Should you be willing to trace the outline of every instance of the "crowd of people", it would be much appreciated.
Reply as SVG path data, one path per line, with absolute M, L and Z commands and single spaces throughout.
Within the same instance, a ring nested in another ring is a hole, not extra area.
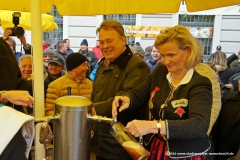
M 117 20 L 104 20 L 96 30 L 98 39 L 94 48 L 89 49 L 87 39 L 83 39 L 80 43 L 80 48 L 78 52 L 74 52 L 70 47 L 70 39 L 65 39 L 58 43 L 55 50 L 45 43 L 43 48 L 44 87 L 45 107 L 45 116 L 54 115 L 54 101 L 62 96 L 71 95 L 84 96 L 93 102 L 93 113 L 101 116 L 114 117 L 125 126 L 127 132 L 138 138 L 144 135 L 144 146 L 151 152 L 149 160 L 164 159 L 183 160 L 217 159 L 221 160 L 236 156 L 240 146 L 239 131 L 240 109 L 238 104 L 240 89 L 240 67 L 239 62 L 240 50 L 228 57 L 222 50 L 222 46 L 217 46 L 215 53 L 211 54 L 208 61 L 203 62 L 203 47 L 196 38 L 192 36 L 188 29 L 180 25 L 168 28 L 156 37 L 154 44 L 143 49 L 139 42 L 131 46 L 127 44 L 123 26 Z M 12 30 L 6 29 L 3 37 L 0 38 L 0 61 L 2 78 L 0 82 L 0 112 L 13 112 L 9 110 L 3 110 L 2 107 L 9 106 L 27 115 L 32 115 L 32 104 L 34 100 L 32 96 L 32 80 L 34 76 L 32 65 L 31 45 L 27 44 L 25 37 L 17 37 L 22 42 L 25 55 L 20 52 L 16 52 L 16 43 L 10 36 Z M 127 160 L 133 159 L 109 132 L 111 127 L 110 123 L 91 123 L 91 129 L 94 134 L 91 140 L 91 153 L 96 160 Z M 28 157 L 29 151 L 25 152 L 24 145 L 29 142 L 20 131 L 25 128 L 20 125 L 0 150 L 0 159 L 13 159 L 17 156 Z M 17 147 L 16 142 L 20 149 L 12 154 L 10 148 Z M 24 122 L 31 122 L 32 118 L 26 117 Z M 226 155 L 214 155 L 214 153 L 230 153 Z M 68 87 L 71 87 L 71 93 L 69 93 Z M 19 143 L 15 139 L 22 139 Z

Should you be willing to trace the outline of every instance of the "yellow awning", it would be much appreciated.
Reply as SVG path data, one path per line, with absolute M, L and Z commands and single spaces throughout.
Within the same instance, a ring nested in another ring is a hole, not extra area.
M 52 5 L 56 6 L 60 15 L 94 15 L 117 14 L 144 14 L 165 13 L 177 13 L 179 9 L 180 4 L 183 0 L 168 0 L 170 1 L 162 0 L 105 0 L 48 0 L 41 0 L 41 13 L 48 13 L 52 11 Z M 199 1 L 195 0 L 185 0 L 186 5 L 189 12 L 193 12 L 228 6 L 240 4 L 240 0 L 203 0 Z M 0 9 L 7 10 L 30 11 L 30 0 L 11 0 L 11 2 L 4 0 L 0 0 Z

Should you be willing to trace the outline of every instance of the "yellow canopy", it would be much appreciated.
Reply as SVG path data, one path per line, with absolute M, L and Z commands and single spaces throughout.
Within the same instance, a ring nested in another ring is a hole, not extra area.
M 182 0 L 147 0 L 149 1 L 143 0 L 41 0 L 41 13 L 48 13 L 52 11 L 52 5 L 55 5 L 57 7 L 58 11 L 61 15 L 89 15 L 122 14 L 143 14 L 166 13 L 176 13 L 179 11 L 179 7 Z M 189 12 L 193 12 L 228 6 L 233 5 L 240 4 L 240 0 L 203 0 L 199 1 L 195 0 L 185 0 L 186 5 Z M 0 0 L 0 9 L 9 10 L 30 11 L 30 0 L 12 0 L 11 2 L 4 0 Z
M 49 32 L 53 30 L 58 28 L 57 24 L 54 21 L 54 17 L 47 14 L 42 14 L 42 31 L 47 31 Z M 12 15 L 14 12 L 15 11 L 0 10 L 0 19 L 1 19 L 0 23 L 3 29 L 10 27 L 13 27 L 14 25 L 12 21 Z M 31 30 L 31 26 L 30 13 L 28 12 L 21 12 L 20 22 L 18 26 L 25 28 L 23 29 L 26 30 Z

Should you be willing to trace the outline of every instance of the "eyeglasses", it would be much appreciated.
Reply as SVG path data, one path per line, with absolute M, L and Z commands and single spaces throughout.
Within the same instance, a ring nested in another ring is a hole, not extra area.
M 172 35 L 169 37 L 172 37 L 176 32 L 180 34 L 182 34 L 176 29 L 170 29 L 172 28 L 168 29 L 162 30 L 159 32 L 162 34 L 167 34 Z

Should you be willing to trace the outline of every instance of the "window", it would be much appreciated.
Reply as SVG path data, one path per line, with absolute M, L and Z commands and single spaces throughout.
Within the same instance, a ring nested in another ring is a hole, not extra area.
M 179 15 L 179 24 L 184 26 L 193 27 L 213 27 L 214 23 L 214 16 L 212 15 Z M 204 59 L 207 60 L 211 53 L 212 43 L 212 38 L 198 38 L 198 39 L 204 46 Z
M 112 14 L 110 15 L 104 15 L 104 20 L 111 19 L 119 21 L 122 25 L 136 25 L 136 15 L 134 14 Z M 135 37 L 131 36 L 133 37 L 127 37 L 127 44 L 130 45 L 134 44 L 135 42 Z

